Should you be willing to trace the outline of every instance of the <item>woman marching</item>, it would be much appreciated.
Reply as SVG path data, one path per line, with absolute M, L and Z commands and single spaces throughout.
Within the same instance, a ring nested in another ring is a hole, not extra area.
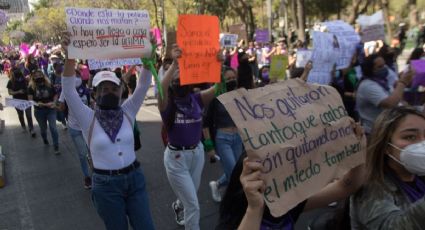
M 120 106 L 120 101 L 123 89 L 123 84 L 113 71 L 100 71 L 93 77 L 93 85 L 95 89 L 96 106 L 94 110 L 85 105 L 80 98 L 75 88 L 75 60 L 66 58 L 62 83 L 62 90 L 70 110 L 73 114 L 77 114 L 76 120 L 82 132 L 91 154 L 93 164 L 92 185 L 92 200 L 97 211 L 108 230 L 128 230 L 128 221 L 134 230 L 149 230 L 154 229 L 150 211 L 144 175 L 136 158 L 134 147 L 133 123 L 151 83 L 151 73 L 143 67 L 141 71 L 137 86 L 133 94 Z M 62 45 L 66 52 L 69 42 L 68 34 L 63 40 Z
M 14 99 L 28 100 L 28 95 L 27 90 L 28 84 L 23 74 L 19 69 L 15 68 L 10 72 L 9 76 L 9 80 L 7 84 L 8 91 L 10 96 L 11 94 Z M 36 137 L 36 134 L 34 130 L 32 116 L 32 111 L 31 106 L 23 111 L 18 109 L 16 109 L 21 126 L 25 132 L 26 130 L 26 126 L 24 116 L 24 112 L 27 120 L 29 131 L 32 137 Z
M 200 184 L 201 176 L 204 164 L 204 147 L 201 142 L 202 130 L 202 108 L 208 105 L 215 98 L 215 88 L 213 87 L 198 93 L 192 93 L 192 88 L 189 84 L 184 86 L 180 85 L 180 73 L 178 67 L 177 59 L 181 57 L 183 51 L 176 45 L 174 45 L 172 51 L 173 62 L 166 73 L 161 85 L 164 89 L 164 98 L 158 97 L 158 106 L 167 132 L 168 140 L 168 144 L 164 154 L 164 163 L 168 179 L 172 188 L 178 199 L 172 205 L 176 215 L 176 222 L 180 225 L 184 225 L 187 230 L 199 230 L 200 211 L 197 193 Z M 184 212 L 184 219 L 182 215 Z
M 49 127 L 50 131 L 53 142 L 54 148 L 54 152 L 56 155 L 60 154 L 59 149 L 59 144 L 57 128 L 56 123 L 56 107 L 55 103 L 58 97 L 52 85 L 49 80 L 44 74 L 41 70 L 34 70 L 31 74 L 28 90 L 28 100 L 33 101 L 37 103 L 34 107 L 34 114 L 38 124 L 39 125 L 42 138 L 45 145 L 49 145 L 49 142 L 47 138 L 47 124 Z
M 425 116 L 413 108 L 407 107 L 397 107 L 383 111 L 376 120 L 372 131 L 366 160 L 366 185 L 351 198 L 351 208 L 350 212 L 352 229 L 379 229 L 383 230 L 392 229 L 403 229 L 407 230 L 420 229 L 425 229 L 424 211 L 425 207 L 425 125 Z

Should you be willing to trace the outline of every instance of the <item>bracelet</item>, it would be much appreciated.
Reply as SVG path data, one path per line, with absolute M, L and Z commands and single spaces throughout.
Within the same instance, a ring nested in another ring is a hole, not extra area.
M 208 152 L 214 149 L 214 145 L 212 140 L 210 139 L 206 139 L 203 141 L 204 147 L 206 152 Z

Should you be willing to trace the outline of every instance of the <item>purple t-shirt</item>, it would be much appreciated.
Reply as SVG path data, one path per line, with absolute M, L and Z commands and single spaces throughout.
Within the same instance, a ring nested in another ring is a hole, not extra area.
M 200 94 L 198 93 L 196 94 L 191 94 L 185 98 L 175 98 L 174 102 L 176 113 L 174 124 L 171 129 L 167 130 L 169 144 L 176 146 L 185 146 L 185 147 L 197 145 L 200 142 L 202 134 L 202 109 L 203 105 Z M 165 111 L 161 112 L 161 115 L 164 122 L 166 124 L 168 115 L 172 112 L 173 107 L 172 102 L 169 102 L 167 107 Z

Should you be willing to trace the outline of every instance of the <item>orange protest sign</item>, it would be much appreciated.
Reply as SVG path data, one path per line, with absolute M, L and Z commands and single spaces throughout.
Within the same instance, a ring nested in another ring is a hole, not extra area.
M 180 15 L 178 19 L 177 36 L 177 43 L 182 50 L 182 57 L 179 61 L 180 77 L 180 84 L 183 85 L 193 84 L 209 82 L 211 83 L 220 82 L 221 68 L 221 64 L 217 59 L 217 53 L 219 50 L 219 22 L 217 16 L 195 15 Z

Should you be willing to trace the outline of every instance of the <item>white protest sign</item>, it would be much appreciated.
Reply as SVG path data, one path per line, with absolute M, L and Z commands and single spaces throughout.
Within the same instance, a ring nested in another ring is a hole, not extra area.
M 221 33 L 220 36 L 220 46 L 225 48 L 229 48 L 236 47 L 237 45 L 238 35 L 236 34 L 225 34 Z
M 131 10 L 103 9 L 75 8 L 65 8 L 67 29 L 71 35 L 70 42 L 68 49 L 68 54 L 70 58 L 81 59 L 111 59 L 134 58 L 147 57 L 151 55 L 151 47 L 149 31 L 150 31 L 150 21 L 148 12 L 144 10 L 139 11 Z
M 119 59 L 107 60 L 103 60 L 89 59 L 88 62 L 89 67 L 91 70 L 95 70 L 108 68 L 113 69 L 119 67 L 121 67 L 127 65 L 137 65 L 142 64 L 142 62 L 140 58 L 129 58 L 125 59 Z
M 24 100 L 18 99 L 9 98 L 5 98 L 5 105 L 9 107 L 13 107 L 15 108 L 23 111 L 30 107 L 34 105 L 36 105 L 37 104 L 33 101 Z
M 358 139 L 355 135 L 353 129 L 353 120 L 348 116 L 339 93 L 333 87 L 306 83 L 299 79 L 292 79 L 252 90 L 238 89 L 217 97 L 229 113 L 237 126 L 248 155 L 252 159 L 258 159 L 262 163 L 266 184 L 263 197 L 273 216 L 281 216 L 301 202 L 319 191 L 335 178 L 340 178 L 349 170 L 365 162 L 366 138 Z
M 362 41 L 365 42 L 380 40 L 385 40 L 385 32 L 384 19 L 382 10 L 381 10 L 372 15 L 368 16 L 369 15 L 360 15 L 356 21 L 361 27 L 362 37 Z
M 313 63 L 313 69 L 309 72 L 308 82 L 312 83 L 325 84 L 329 84 L 331 81 L 331 72 L 333 67 L 336 63 L 340 57 L 340 53 L 339 44 L 335 35 L 328 33 L 313 31 L 313 51 L 311 59 Z
M 297 68 L 301 67 L 305 67 L 306 63 L 311 60 L 313 52 L 312 50 L 298 50 L 296 53 L 296 66 Z
M 327 32 L 328 32 L 336 36 L 337 41 L 339 46 L 339 54 L 337 58 L 336 65 L 336 69 L 343 69 L 349 67 L 353 56 L 355 53 L 357 44 L 361 41 L 360 36 L 357 34 L 352 26 L 343 21 L 337 20 L 338 21 L 333 21 L 322 23 L 325 25 Z

